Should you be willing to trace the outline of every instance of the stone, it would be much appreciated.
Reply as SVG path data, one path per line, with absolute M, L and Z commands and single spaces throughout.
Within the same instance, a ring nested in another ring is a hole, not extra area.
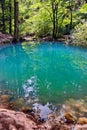
M 33 109 L 31 107 L 27 106 L 23 106 L 20 110 L 20 111 L 25 113 L 29 113 L 33 112 Z
M 56 124 L 52 126 L 51 130 L 60 130 L 60 125 Z
M 82 124 L 87 124 L 87 118 L 85 117 L 80 117 L 77 122 L 77 124 L 79 124 L 84 125 Z
M 10 100 L 10 96 L 8 95 L 1 95 L 0 97 L 0 101 L 3 102 L 8 102 Z
M 27 118 L 26 114 L 25 114 L 21 112 L 17 112 L 9 110 L 4 109 L 0 109 L 0 130 L 35 130 L 33 128 L 37 127 L 37 124 L 30 118 L 29 117 Z
M 14 101 L 12 103 L 14 107 L 14 109 L 17 108 L 21 107 L 24 103 L 26 101 L 22 98 L 18 98 L 20 99 L 17 99 Z
M 86 124 L 84 125 L 75 125 L 74 130 L 87 130 L 87 125 Z
M 79 108 L 80 112 L 87 113 L 87 108 L 83 106 L 82 106 Z
M 74 116 L 70 113 L 65 113 L 64 118 L 65 116 L 66 122 L 67 123 L 74 123 L 76 121 L 76 117 Z
M 0 34 L 0 44 L 3 43 L 9 43 L 7 42 L 12 43 L 13 37 L 12 36 L 8 34 L 3 34 L 1 31 Z

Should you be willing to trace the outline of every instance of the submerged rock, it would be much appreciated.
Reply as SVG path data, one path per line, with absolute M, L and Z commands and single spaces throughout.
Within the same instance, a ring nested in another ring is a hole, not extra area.
M 33 109 L 31 107 L 27 106 L 23 106 L 20 110 L 20 111 L 25 113 L 29 113 L 33 112 Z
M 85 117 L 80 117 L 77 122 L 79 124 L 83 124 L 81 125 L 86 124 L 87 124 L 87 118 Z
M 0 109 L 0 130 L 34 130 L 36 127 L 37 129 L 37 127 L 36 123 L 32 120 L 31 119 L 29 115 L 27 118 L 26 114 L 25 114 L 21 112 L 17 112 L 4 109 Z
M 74 128 L 74 130 L 87 130 L 87 125 L 76 125 Z
M 18 98 L 20 99 L 16 99 L 15 101 L 12 101 L 12 103 L 14 107 L 14 109 L 18 109 L 19 108 L 24 104 L 25 100 L 22 98 Z
M 70 112 L 74 115 L 78 117 L 84 116 L 83 117 L 87 115 L 87 106 L 86 99 L 74 100 L 75 99 L 70 99 L 66 101 L 65 102 L 63 106 L 65 106 L 61 108 L 64 114 L 65 112 L 67 112 L 65 113 Z
M 23 113 L 24 112 L 18 112 L 10 110 L 4 109 L 0 109 L 0 130 L 87 130 L 87 124 L 73 124 L 75 123 L 68 124 L 62 121 L 59 120 L 61 119 L 57 116 L 53 116 L 55 117 L 52 116 L 52 120 L 51 119 L 47 119 L 45 122 L 41 123 L 36 121 L 39 120 L 35 118 L 35 116 Z M 80 118 L 79 120 L 82 121 L 82 119 L 85 121 L 87 120 L 87 118 L 83 117 L 85 118 Z M 70 118 L 71 120 L 72 115 L 68 114 L 67 114 Z
M 76 117 L 71 114 L 73 113 L 65 113 L 64 118 L 65 116 L 66 122 L 67 123 L 72 123 L 76 122 Z
M 8 102 L 10 100 L 10 96 L 8 95 L 1 95 L 0 97 L 0 101 L 3 102 Z

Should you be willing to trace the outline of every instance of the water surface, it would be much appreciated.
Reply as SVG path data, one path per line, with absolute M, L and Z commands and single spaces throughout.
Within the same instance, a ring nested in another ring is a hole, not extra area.
M 0 47 L 0 91 L 8 91 L 12 93 L 10 94 L 13 94 L 15 98 L 22 97 L 26 99 L 26 104 L 33 104 L 34 107 L 38 106 L 43 107 L 43 106 L 46 108 L 50 104 L 55 106 L 59 104 L 64 104 L 65 101 L 71 99 L 79 100 L 84 98 L 87 94 L 87 49 L 83 49 L 79 47 L 76 47 L 68 46 L 62 43 L 52 43 L 44 42 L 44 43 L 36 45 L 31 46 L 29 43 L 26 43 L 11 45 L 4 47 Z M 48 112 L 50 110 L 44 109 Z M 51 108 L 53 107 L 52 105 Z

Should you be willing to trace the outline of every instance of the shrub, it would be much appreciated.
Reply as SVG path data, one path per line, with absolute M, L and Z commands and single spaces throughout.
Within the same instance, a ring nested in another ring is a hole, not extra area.
M 78 46 L 79 45 L 85 47 L 87 47 L 87 22 L 82 23 L 84 24 L 79 24 L 77 25 L 72 33 L 71 38 L 72 38 L 72 42 L 73 44 Z

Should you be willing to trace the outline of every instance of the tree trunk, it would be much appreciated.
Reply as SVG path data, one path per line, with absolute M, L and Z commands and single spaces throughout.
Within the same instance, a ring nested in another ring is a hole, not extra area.
M 69 11 L 71 12 L 70 17 L 70 30 L 72 30 L 72 9 Z
M 12 34 L 12 5 L 11 0 L 9 0 L 9 33 Z
M 5 0 L 3 0 L 2 2 L 1 0 L 1 4 L 2 16 L 2 21 L 3 29 L 2 30 L 4 34 L 6 29 L 5 26 Z
M 56 24 L 56 37 L 57 39 L 58 31 L 58 4 L 57 2 L 55 9 L 55 16 L 56 16 L 55 20 Z
M 18 34 L 19 35 L 18 25 L 18 21 L 19 11 L 18 4 L 18 0 L 14 0 L 14 40 L 17 41 L 18 41 L 18 36 L 19 38 Z
M 53 32 L 52 36 L 55 41 L 56 35 L 56 25 L 55 12 L 55 2 L 56 1 L 52 0 L 52 9 L 53 21 Z
M 73 9 L 72 11 L 72 5 L 70 0 L 69 1 L 70 13 L 70 30 L 72 30 L 72 21 L 73 23 L 72 18 L 72 13 Z

